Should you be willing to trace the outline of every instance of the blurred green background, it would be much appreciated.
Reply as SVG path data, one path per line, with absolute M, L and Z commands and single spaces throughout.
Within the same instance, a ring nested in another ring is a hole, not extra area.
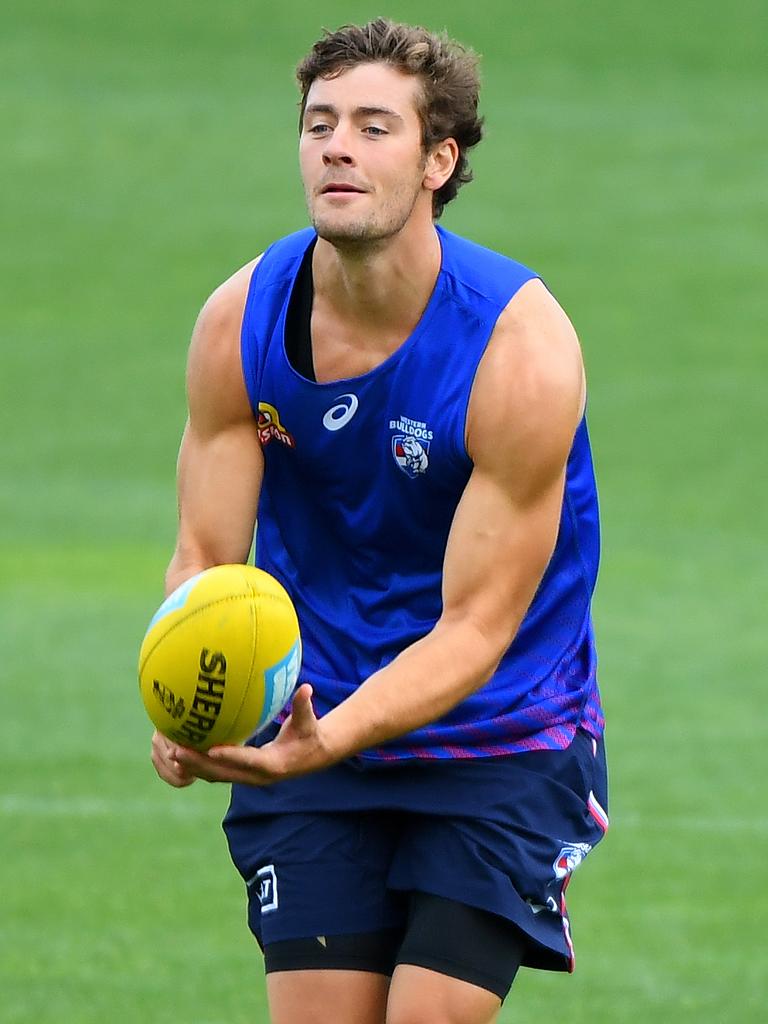
M 483 54 L 487 138 L 475 157 L 476 180 L 446 212 L 446 225 L 538 268 L 570 313 L 582 337 L 590 380 L 590 418 L 604 516 L 604 559 L 595 610 L 612 769 L 612 832 L 569 891 L 579 963 L 574 978 L 522 973 L 504 1009 L 503 1022 L 566 1017 L 569 1022 L 754 1022 L 766 1020 L 764 867 L 768 844 L 764 780 L 766 728 L 761 693 L 766 656 L 765 310 L 768 87 L 765 6 L 757 0 L 580 4 L 555 0 L 513 7 L 498 0 L 452 8 L 434 1 L 263 5 L 235 0 L 118 4 L 85 0 L 8 7 L 0 36 L 1 250 L 0 656 L 2 667 L 0 1022 L 266 1023 L 261 961 L 245 927 L 243 897 L 218 827 L 227 791 L 201 784 L 177 793 L 156 781 L 147 755 L 149 734 L 134 680 L 138 642 L 158 601 L 175 530 L 174 461 L 184 415 L 183 370 L 186 344 L 197 310 L 216 284 L 275 238 L 305 223 L 296 163 L 294 65 L 324 27 L 383 14 L 448 30 Z

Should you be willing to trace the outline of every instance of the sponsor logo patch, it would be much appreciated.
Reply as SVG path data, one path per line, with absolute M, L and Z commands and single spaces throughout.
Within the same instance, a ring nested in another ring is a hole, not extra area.
M 259 439 L 263 447 L 275 439 L 290 448 L 295 448 L 295 441 L 293 437 L 281 423 L 279 413 L 275 407 L 265 402 L 260 402 L 258 408 L 258 422 L 257 426 Z

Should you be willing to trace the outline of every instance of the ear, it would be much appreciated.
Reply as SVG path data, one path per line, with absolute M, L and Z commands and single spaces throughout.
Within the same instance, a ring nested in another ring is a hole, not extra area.
M 430 191 L 436 192 L 443 186 L 453 172 L 459 157 L 459 147 L 454 138 L 447 138 L 436 145 L 427 155 L 423 181 L 423 186 Z

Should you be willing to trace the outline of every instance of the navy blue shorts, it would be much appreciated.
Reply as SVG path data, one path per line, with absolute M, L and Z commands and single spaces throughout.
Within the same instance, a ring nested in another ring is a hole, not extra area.
M 513 922 L 526 936 L 525 966 L 555 970 L 573 970 L 573 950 L 563 894 L 573 871 L 603 836 L 607 827 L 607 784 L 603 744 L 579 729 L 568 750 L 536 751 L 484 759 L 373 764 L 350 760 L 324 771 L 262 788 L 235 785 L 224 825 L 232 858 L 248 888 L 249 926 L 262 946 L 285 940 L 406 928 L 409 892 L 429 893 L 485 910 Z M 275 734 L 270 731 L 257 739 L 261 745 Z

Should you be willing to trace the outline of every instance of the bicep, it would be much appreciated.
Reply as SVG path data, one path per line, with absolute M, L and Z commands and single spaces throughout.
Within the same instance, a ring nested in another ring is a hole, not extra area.
M 245 561 L 250 550 L 263 471 L 263 457 L 255 420 L 245 386 L 240 357 L 240 326 L 251 265 L 236 274 L 211 297 L 201 313 L 193 333 L 187 372 L 188 416 L 179 454 L 178 467 L 179 533 L 172 569 L 181 571 L 221 563 Z
M 540 479 L 535 487 L 522 496 L 514 491 L 498 474 L 475 467 L 456 512 L 446 550 L 443 577 L 443 622 L 470 619 L 500 654 L 511 642 L 533 598 L 555 547 L 562 505 L 564 471 L 556 471 Z
M 540 582 L 556 544 L 562 507 L 568 457 L 583 407 L 583 366 L 577 339 L 562 311 L 535 281 L 530 283 L 513 303 L 494 335 L 478 370 L 470 404 L 468 423 L 468 445 L 475 466 L 456 512 L 446 552 L 444 571 L 444 618 L 470 616 L 504 649 L 511 642 Z

